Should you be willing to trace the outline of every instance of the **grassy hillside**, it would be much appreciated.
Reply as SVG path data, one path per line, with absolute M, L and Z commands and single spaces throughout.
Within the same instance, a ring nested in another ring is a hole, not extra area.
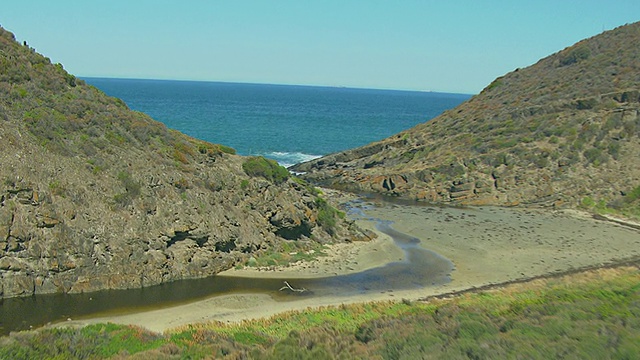
M 640 272 L 636 266 L 589 271 L 560 278 L 542 280 L 459 296 L 451 299 L 420 302 L 407 301 L 350 305 L 287 313 L 268 319 L 232 324 L 213 323 L 192 325 L 160 335 L 137 327 L 108 324 L 91 325 L 80 329 L 59 328 L 17 333 L 0 339 L 0 358 L 106 358 L 169 359 L 187 358 L 272 359 L 414 359 L 418 358 L 457 359 L 533 358 L 538 359 L 564 358 L 633 359 L 640 351 Z
M 432 120 L 384 140 L 359 148 L 327 156 L 296 167 L 297 171 L 306 171 L 308 179 L 332 186 L 358 191 L 370 191 L 422 201 L 504 205 L 525 204 L 564 207 L 582 206 L 584 198 L 635 216 L 640 212 L 633 195 L 640 184 L 640 92 L 640 48 L 632 44 L 640 43 L 640 23 L 626 25 L 579 42 L 526 68 L 518 69 L 498 78 L 470 100 Z

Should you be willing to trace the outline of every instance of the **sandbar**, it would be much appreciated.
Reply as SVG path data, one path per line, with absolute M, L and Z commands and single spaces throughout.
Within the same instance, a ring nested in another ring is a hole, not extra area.
M 376 230 L 374 219 L 390 220 L 394 229 L 418 238 L 422 246 L 451 260 L 456 265 L 448 284 L 403 291 L 382 291 L 374 294 L 343 296 L 304 297 L 293 301 L 277 301 L 264 294 L 238 294 L 218 296 L 182 305 L 137 313 L 66 321 L 67 325 L 81 326 L 92 323 L 107 322 L 137 325 L 159 332 L 193 323 L 211 321 L 233 322 L 270 316 L 285 311 L 358 302 L 397 299 L 416 299 L 468 289 L 617 262 L 640 257 L 640 231 L 614 222 L 594 219 L 589 214 L 573 210 L 485 207 L 455 208 L 415 205 L 402 205 L 373 200 L 366 200 L 366 216 L 353 216 L 359 227 L 376 231 L 378 236 L 375 240 L 329 245 L 326 256 L 313 261 L 280 268 L 228 270 L 224 274 L 230 276 L 277 277 L 317 277 L 357 272 L 402 259 L 403 253 L 388 236 Z M 341 200 L 354 199 L 350 196 Z

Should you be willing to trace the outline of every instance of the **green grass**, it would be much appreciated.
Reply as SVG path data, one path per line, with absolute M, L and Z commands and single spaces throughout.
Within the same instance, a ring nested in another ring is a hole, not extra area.
M 254 267 L 285 266 L 295 263 L 299 261 L 311 261 L 323 256 L 326 256 L 324 245 L 321 244 L 314 241 L 284 241 L 277 247 L 273 247 L 267 252 L 260 253 L 249 260 L 243 266 Z

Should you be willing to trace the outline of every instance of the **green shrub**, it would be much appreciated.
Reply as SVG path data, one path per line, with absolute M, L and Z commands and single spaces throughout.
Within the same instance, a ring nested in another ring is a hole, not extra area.
M 49 190 L 50 190 L 52 194 L 57 195 L 64 197 L 66 196 L 67 190 L 60 182 L 59 180 L 55 180 L 50 183 L 49 184 Z
M 317 197 L 315 201 L 316 205 L 318 208 L 318 216 L 317 220 L 318 224 L 326 230 L 329 234 L 334 235 L 334 232 L 337 221 L 337 218 L 342 218 L 346 215 L 329 204 L 323 198 Z
M 581 45 L 575 46 L 562 52 L 560 58 L 560 65 L 565 66 L 573 64 L 586 59 L 591 55 L 591 51 L 585 44 Z
M 179 180 L 174 181 L 173 185 L 178 189 L 183 191 L 190 188 L 190 185 L 188 180 L 184 178 L 180 178 Z
M 576 102 L 576 108 L 579 110 L 585 110 L 594 108 L 597 104 L 598 103 L 596 99 L 594 98 L 588 98 L 586 99 L 578 99 Z
M 117 178 L 121 181 L 125 189 L 125 192 L 114 195 L 113 199 L 115 203 L 124 206 L 128 205 L 135 199 L 140 196 L 141 192 L 141 186 L 138 182 L 134 180 L 128 172 L 123 171 L 118 174 Z
M 626 194 L 624 200 L 626 201 L 624 202 L 630 203 L 640 199 L 640 186 L 638 186 L 635 188 L 630 192 Z
M 135 198 L 139 196 L 141 192 L 141 185 L 130 176 L 132 175 L 125 171 L 123 171 L 118 174 L 118 180 L 120 180 L 124 186 L 127 193 L 133 198 Z
M 287 169 L 279 165 L 275 160 L 267 159 L 261 156 L 257 156 L 255 157 L 250 157 L 241 165 L 246 174 L 252 177 L 262 177 L 276 184 L 279 184 L 284 182 L 291 176 Z
M 500 78 L 497 78 L 484 89 L 484 91 L 490 91 L 495 88 L 497 88 L 503 85 L 502 81 L 502 77 L 498 77 Z
M 233 148 L 228 146 L 222 145 L 218 145 L 219 148 L 221 152 L 229 154 L 234 155 L 236 154 L 236 150 Z
M 292 176 L 291 179 L 296 183 L 304 187 L 310 194 L 317 196 L 322 194 L 321 190 L 315 187 L 304 180 L 296 176 Z
M 594 165 L 595 166 L 597 166 L 607 161 L 608 157 L 608 155 L 598 148 L 591 148 L 583 152 L 584 157 L 588 160 L 588 162 Z
M 519 143 L 518 139 L 508 137 L 500 136 L 492 141 L 490 144 L 491 147 L 496 149 L 509 148 L 513 147 Z
M 224 145 L 207 143 L 208 142 L 199 142 L 197 148 L 198 146 L 198 150 L 201 154 L 205 154 L 211 156 L 219 155 L 223 153 L 235 155 L 236 154 L 236 150 L 230 147 Z
M 607 150 L 609 155 L 611 155 L 614 160 L 618 160 L 619 158 L 621 146 L 619 141 L 611 141 L 607 146 Z
M 445 175 L 448 178 L 453 178 L 461 176 L 466 173 L 464 166 L 456 162 L 452 162 L 452 163 L 440 165 L 440 166 L 430 169 L 433 173 Z
M 176 141 L 174 144 L 173 154 L 173 158 L 177 161 L 184 164 L 189 164 L 189 157 L 193 156 L 194 152 L 190 144 L 180 141 Z

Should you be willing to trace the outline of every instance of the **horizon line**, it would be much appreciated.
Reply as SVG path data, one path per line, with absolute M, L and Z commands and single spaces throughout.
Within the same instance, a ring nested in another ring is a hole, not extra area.
M 477 93 L 465 93 L 430 90 L 417 90 L 407 89 L 385 88 L 372 88 L 352 86 L 328 85 L 306 84 L 281 83 L 253 82 L 233 81 L 211 80 L 176 79 L 164 78 L 153 78 L 131 77 L 107 76 L 87 76 L 77 75 L 75 76 L 81 79 L 103 79 L 126 80 L 159 81 L 173 81 L 190 82 L 213 83 L 231 84 L 250 85 L 286 86 L 310 87 L 321 88 L 349 89 L 352 90 L 366 90 L 389 91 L 405 92 L 428 93 L 459 95 L 473 96 Z

